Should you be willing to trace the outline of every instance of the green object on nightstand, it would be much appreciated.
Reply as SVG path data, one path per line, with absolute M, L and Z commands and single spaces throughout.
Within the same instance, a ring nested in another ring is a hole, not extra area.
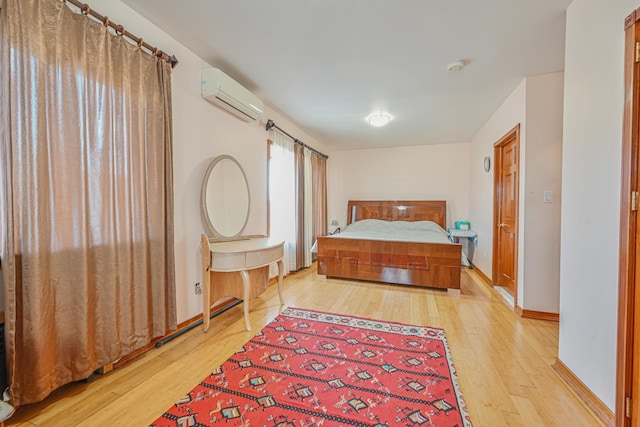
M 459 230 L 469 230 L 470 228 L 470 222 L 468 221 L 456 221 L 455 224 L 455 228 Z

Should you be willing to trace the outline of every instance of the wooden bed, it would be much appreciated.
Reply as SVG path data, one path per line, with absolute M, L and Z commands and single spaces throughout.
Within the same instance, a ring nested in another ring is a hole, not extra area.
M 399 241 L 370 240 L 349 238 L 318 237 L 318 274 L 332 277 L 448 289 L 459 293 L 462 249 L 460 244 L 426 243 Z M 380 219 L 394 221 L 418 221 L 429 220 L 435 222 L 446 230 L 446 201 L 348 201 L 348 224 L 364 219 Z

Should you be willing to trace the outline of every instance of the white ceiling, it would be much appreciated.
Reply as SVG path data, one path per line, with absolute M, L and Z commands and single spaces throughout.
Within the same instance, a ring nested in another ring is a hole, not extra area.
M 527 76 L 564 70 L 565 11 L 572 0 L 215 0 L 122 0 L 211 64 L 223 70 L 331 149 L 349 149 L 463 142 L 468 142 L 523 78 Z M 395 119 L 384 128 L 370 127 L 364 117 L 381 110 L 390 113 Z M 458 73 L 447 72 L 447 64 L 462 59 L 469 65 Z

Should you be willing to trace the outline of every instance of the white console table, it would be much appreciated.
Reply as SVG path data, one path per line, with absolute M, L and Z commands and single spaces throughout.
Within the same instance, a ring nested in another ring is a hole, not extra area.
M 234 297 L 243 300 L 245 322 L 247 330 L 251 330 L 249 318 L 249 300 L 258 296 L 268 287 L 268 269 L 270 264 L 277 263 L 278 267 L 278 291 L 281 304 L 284 304 L 282 293 L 284 242 L 275 240 L 265 237 L 251 237 L 244 240 L 228 241 L 213 241 L 202 234 L 202 257 L 203 279 L 202 289 L 203 307 L 203 327 L 205 332 L 209 330 L 211 304 L 225 297 Z

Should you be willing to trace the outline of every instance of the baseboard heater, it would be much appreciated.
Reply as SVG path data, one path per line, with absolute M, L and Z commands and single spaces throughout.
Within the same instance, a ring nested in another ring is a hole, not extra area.
M 204 319 L 199 319 L 199 320 L 168 336 L 159 340 L 155 343 L 155 347 L 158 348 L 176 338 L 196 327 L 202 325 Z M 210 314 L 210 318 L 213 318 L 234 307 L 242 302 L 242 300 L 237 300 L 215 311 Z
M 158 348 L 172 340 L 178 337 L 196 327 L 202 325 L 203 321 L 202 318 L 194 322 L 173 333 L 150 344 L 147 350 L 143 350 L 127 361 L 136 358 L 154 346 Z M 105 374 L 116 368 L 116 364 L 122 360 L 122 358 L 106 366 L 97 370 L 88 377 L 80 381 L 87 383 L 92 382 L 97 376 Z M 217 316 L 241 303 L 243 300 L 236 300 L 211 313 L 210 318 L 216 317 Z M 0 357 L 4 360 L 4 340 L 1 340 L 2 345 Z M 4 328 L 4 324 L 0 324 L 0 333 L 3 333 Z M 2 381 L 2 369 L 0 369 L 0 381 Z M 4 377 L 6 382 L 6 367 Z M 129 356 L 125 356 L 126 359 Z

